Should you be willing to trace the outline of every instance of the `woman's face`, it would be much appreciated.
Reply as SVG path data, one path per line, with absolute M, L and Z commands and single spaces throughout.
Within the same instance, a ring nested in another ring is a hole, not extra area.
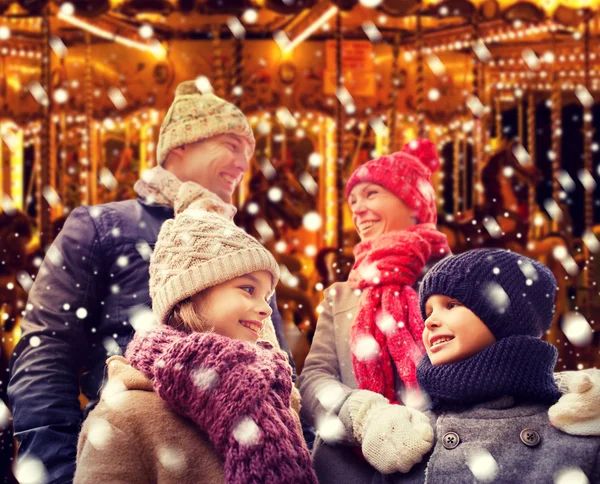
M 266 271 L 257 271 L 252 273 L 233 279 L 217 285 L 192 297 L 192 301 L 198 310 L 200 317 L 215 333 L 235 339 L 252 343 L 256 342 L 266 319 L 271 315 L 272 310 L 268 302 L 268 298 L 272 291 L 272 275 Z
M 361 182 L 354 187 L 349 196 L 348 201 L 352 214 L 353 223 L 362 240 L 371 239 L 391 231 L 403 230 L 417 223 L 412 209 L 390 191 L 379 185 L 369 182 Z

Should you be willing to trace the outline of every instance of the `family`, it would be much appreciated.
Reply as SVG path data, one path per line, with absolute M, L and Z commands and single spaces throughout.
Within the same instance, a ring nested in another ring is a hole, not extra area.
M 357 169 L 347 183 L 346 196 L 361 242 L 354 248 L 355 263 L 347 281 L 327 288 L 310 353 L 298 379 L 284 335 L 274 293 L 280 276 L 277 260 L 255 239 L 233 224 L 232 195 L 248 168 L 255 146 L 252 128 L 240 109 L 212 94 L 197 92 L 194 80 L 181 83 L 160 129 L 156 166 L 136 182 L 137 199 L 74 209 L 48 253 L 30 292 L 20 340 L 11 359 L 9 393 L 20 460 L 33 459 L 43 463 L 48 483 L 370 483 L 555 482 L 563 472 L 578 472 L 591 482 L 600 482 L 600 378 L 598 370 L 553 373 L 558 350 L 540 339 L 553 322 L 556 279 L 542 263 L 509 251 L 480 249 L 453 256 L 445 236 L 436 228 L 437 214 L 431 175 L 440 166 L 434 145 L 428 140 L 413 140 L 400 152 L 373 159 Z M 304 440 L 303 426 L 314 426 L 318 435 L 311 450 Z

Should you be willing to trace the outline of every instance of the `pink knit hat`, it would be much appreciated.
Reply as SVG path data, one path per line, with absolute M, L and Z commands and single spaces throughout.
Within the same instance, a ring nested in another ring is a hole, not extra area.
M 346 196 L 348 198 L 354 186 L 362 182 L 371 182 L 379 185 L 390 191 L 415 211 L 415 215 L 419 223 L 437 223 L 437 214 L 435 192 L 431 183 L 431 174 L 438 169 L 440 162 L 434 144 L 426 139 L 416 139 L 405 145 L 402 151 L 376 158 L 359 167 L 352 175 L 347 183 Z

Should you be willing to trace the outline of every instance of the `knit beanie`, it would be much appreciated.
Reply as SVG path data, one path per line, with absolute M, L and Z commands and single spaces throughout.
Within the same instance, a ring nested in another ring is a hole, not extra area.
M 359 167 L 351 176 L 347 184 L 346 193 L 346 198 L 348 198 L 354 186 L 362 182 L 371 182 L 384 187 L 398 197 L 408 206 L 414 210 L 418 223 L 437 223 L 437 214 L 435 192 L 431 183 L 431 174 L 437 170 L 440 164 L 434 143 L 426 139 L 416 139 L 405 145 L 402 151 L 376 158 Z
M 236 208 L 223 202 L 216 196 L 203 187 L 192 182 L 186 182 L 181 185 L 174 204 L 175 218 L 167 220 L 161 228 L 150 263 L 150 279 L 149 286 L 153 312 L 158 322 L 164 325 L 175 305 L 203 290 L 243 275 L 262 270 L 270 272 L 272 276 L 272 290 L 279 280 L 279 267 L 272 254 L 254 238 L 241 229 L 235 226 L 232 220 Z
M 200 141 L 220 134 L 233 134 L 247 140 L 253 153 L 255 148 L 255 141 L 252 129 L 246 117 L 236 106 L 211 93 L 204 94 L 199 91 L 194 80 L 182 82 L 177 88 L 174 101 L 167 112 L 160 129 L 157 150 L 157 161 L 159 165 L 165 161 L 170 151 L 175 148 Z
M 447 257 L 434 266 L 427 274 L 421 284 L 419 297 L 422 316 L 425 320 L 425 306 L 429 297 L 435 295 L 443 295 L 456 299 L 480 318 L 498 340 L 510 336 L 521 335 L 539 337 L 551 327 L 554 314 L 554 305 L 557 283 L 553 274 L 544 264 L 516 253 L 500 249 L 476 249 L 457 255 Z

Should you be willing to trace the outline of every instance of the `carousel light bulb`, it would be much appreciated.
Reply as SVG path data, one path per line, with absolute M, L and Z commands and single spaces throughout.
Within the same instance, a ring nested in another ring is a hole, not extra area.
M 5 41 L 9 39 L 11 35 L 11 32 L 9 27 L 5 26 L 0 26 L 0 40 Z
M 367 8 L 375 8 L 379 6 L 382 2 L 384 0 L 359 0 L 359 3 L 363 6 Z
M 246 9 L 242 15 L 242 19 L 245 23 L 250 24 L 254 24 L 258 19 L 258 12 L 254 9 Z
M 73 16 L 75 12 L 75 8 L 73 4 L 69 2 L 64 2 L 60 7 L 60 14 L 67 16 Z
M 152 38 L 154 35 L 154 31 L 153 27 L 149 24 L 148 25 L 147 23 L 140 26 L 138 32 L 141 38 L 146 40 Z
M 384 15 L 380 15 L 378 18 L 378 22 L 383 25 L 387 23 L 387 17 Z
M 69 98 L 68 93 L 65 89 L 61 88 L 54 90 L 54 92 L 53 97 L 55 102 L 59 104 L 64 104 L 68 99 Z
M 441 95 L 439 90 L 435 88 L 433 88 L 428 91 L 428 99 L 431 101 L 435 102 L 435 101 L 439 100 Z

